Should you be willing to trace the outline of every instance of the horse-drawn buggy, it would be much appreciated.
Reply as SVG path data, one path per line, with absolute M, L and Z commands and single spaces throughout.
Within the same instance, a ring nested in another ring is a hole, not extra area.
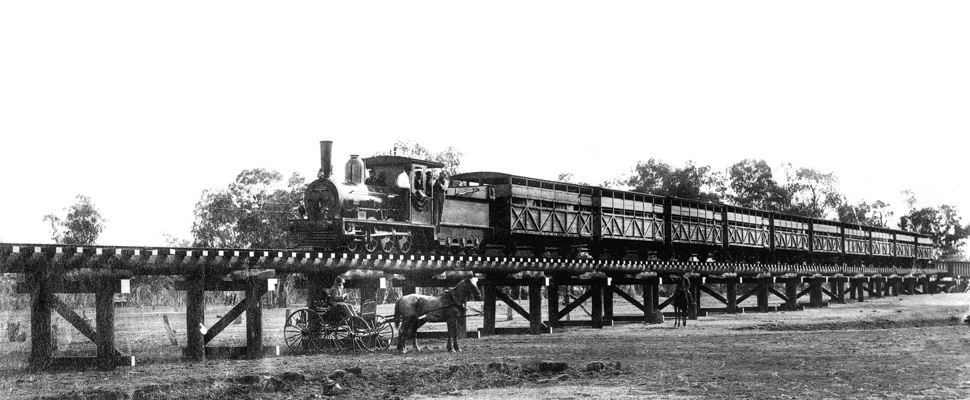
M 331 352 L 348 351 L 359 352 L 364 351 L 385 350 L 389 348 L 394 337 L 393 321 L 376 313 L 376 303 L 372 300 L 365 301 L 356 315 L 347 315 L 339 308 L 328 305 L 328 301 L 324 300 L 316 303 L 307 308 L 294 311 L 287 316 L 284 328 L 284 339 L 287 346 L 293 351 L 326 351 Z

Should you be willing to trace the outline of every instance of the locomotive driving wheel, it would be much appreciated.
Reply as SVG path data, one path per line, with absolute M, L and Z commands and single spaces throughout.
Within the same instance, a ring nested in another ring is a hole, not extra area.
M 391 237 L 385 236 L 380 239 L 380 244 L 379 246 L 382 252 L 389 254 L 393 253 L 395 247 L 394 242 Z
M 368 237 L 364 244 L 365 251 L 368 253 L 372 253 L 376 252 L 379 247 L 379 243 L 377 239 L 377 238 L 372 237 Z
M 395 241 L 395 245 L 398 251 L 402 254 L 406 254 L 410 253 L 413 248 L 411 238 L 410 236 L 402 235 L 401 236 L 397 236 Z

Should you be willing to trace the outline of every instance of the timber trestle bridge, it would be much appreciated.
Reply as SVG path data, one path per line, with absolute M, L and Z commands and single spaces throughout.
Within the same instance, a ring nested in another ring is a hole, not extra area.
M 655 322 L 657 311 L 669 307 L 670 300 L 660 302 L 660 288 L 686 276 L 697 305 L 690 317 L 713 312 L 764 312 L 826 306 L 830 301 L 845 302 L 846 298 L 864 301 L 865 296 L 875 297 L 940 293 L 957 284 L 952 274 L 938 264 L 922 269 L 909 268 L 755 264 L 469 256 L 440 256 L 355 254 L 284 250 L 59 245 L 0 243 L 0 272 L 19 276 L 16 292 L 30 294 L 30 368 L 40 370 L 93 366 L 103 369 L 134 365 L 134 356 L 121 354 L 115 346 L 114 294 L 128 290 L 132 276 L 161 275 L 176 277 L 175 291 L 186 291 L 186 324 L 184 358 L 195 361 L 222 355 L 258 358 L 278 351 L 276 346 L 263 346 L 261 297 L 273 289 L 278 275 L 296 273 L 306 276 L 308 305 L 321 298 L 337 275 L 347 278 L 346 288 L 360 288 L 362 300 L 374 297 L 389 279 L 407 295 L 420 287 L 451 287 L 463 278 L 475 277 L 483 295 L 483 328 L 466 334 L 482 335 L 551 333 L 554 328 L 579 325 L 600 328 L 622 321 Z M 96 357 L 54 357 L 51 318 L 55 311 L 97 346 Z M 206 291 L 244 291 L 246 296 L 217 322 L 204 323 Z M 246 347 L 219 348 L 206 345 L 241 314 L 246 313 Z M 96 306 L 95 327 L 56 297 L 54 293 L 94 293 Z M 496 305 L 499 300 L 530 322 L 526 328 L 496 328 Z M 528 309 L 505 294 L 501 287 L 528 287 Z M 581 286 L 585 292 L 561 307 L 560 286 Z M 614 300 L 618 297 L 642 311 L 636 315 L 614 315 Z M 590 320 L 566 320 L 562 317 L 588 301 Z M 642 296 L 633 296 L 619 286 L 634 285 L 642 287 Z M 742 308 L 738 305 L 749 298 L 757 299 L 757 307 Z M 701 293 L 708 294 L 715 306 L 700 305 Z M 541 288 L 546 287 L 547 315 L 543 315 Z M 769 306 L 771 297 L 781 301 L 780 305 Z M 724 285 L 724 295 L 710 285 Z

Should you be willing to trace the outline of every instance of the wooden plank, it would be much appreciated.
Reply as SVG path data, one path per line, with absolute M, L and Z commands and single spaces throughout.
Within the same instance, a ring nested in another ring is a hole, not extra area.
M 56 370 L 60 371 L 67 370 L 81 370 L 93 368 L 106 368 L 113 369 L 118 366 L 131 367 L 135 367 L 135 356 L 126 356 L 122 355 L 110 358 L 107 362 L 111 367 L 105 367 L 106 361 L 98 357 L 86 356 L 63 356 L 53 357 L 48 370 Z
M 790 301 L 789 297 L 782 293 L 778 291 L 773 287 L 772 286 L 768 286 L 768 292 L 774 295 L 784 302 L 787 303 Z
M 204 355 L 207 358 L 222 359 L 245 359 L 249 357 L 248 352 L 249 350 L 247 346 L 215 346 L 211 347 L 204 347 Z M 257 357 L 261 358 L 269 356 L 280 356 L 280 346 L 264 346 Z M 194 360 L 194 352 L 187 348 L 182 348 L 182 357 L 189 360 Z
M 587 290 L 587 291 L 577 298 L 571 303 L 562 309 L 559 313 L 561 315 L 567 315 L 584 302 L 591 297 L 593 293 L 591 290 Z
M 80 316 L 64 302 L 59 299 L 56 295 L 52 295 L 52 303 L 54 310 L 90 341 L 94 343 L 98 343 L 97 334 L 88 322 Z
M 625 300 L 636 307 L 642 312 L 645 310 L 645 306 L 636 299 L 631 296 L 620 288 L 616 286 L 608 286 L 607 290 L 618 295 Z
M 697 286 L 699 290 L 709 295 L 717 300 L 723 304 L 727 304 L 728 300 L 722 296 L 705 285 L 699 284 Z
M 523 307 L 518 304 L 504 293 L 500 291 L 496 291 L 495 296 L 499 299 L 506 303 L 509 307 L 515 311 L 527 320 L 531 320 L 530 313 L 526 311 Z
M 224 316 L 218 321 L 210 327 L 207 330 L 204 336 L 204 343 L 207 344 L 213 339 L 245 311 L 250 307 L 250 303 L 255 300 L 250 297 L 246 297 L 237 304 Z
M 755 287 L 748 291 L 748 292 L 737 298 L 736 303 L 739 303 L 738 304 L 743 302 L 750 297 L 758 292 L 759 287 L 755 285 Z

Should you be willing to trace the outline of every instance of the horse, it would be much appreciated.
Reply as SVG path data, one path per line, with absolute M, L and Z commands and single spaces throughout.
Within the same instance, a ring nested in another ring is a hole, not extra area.
M 673 298 L 672 304 L 675 312 L 675 327 L 680 326 L 682 321 L 684 327 L 686 327 L 690 307 L 694 307 L 694 299 L 690 290 L 690 283 L 688 277 L 681 277 L 672 296 Z
M 431 296 L 411 294 L 402 297 L 396 302 L 394 318 L 396 325 L 400 325 L 399 329 L 398 352 L 406 353 L 406 341 L 410 338 L 415 351 L 420 351 L 416 343 L 416 337 L 417 329 L 427 322 L 446 322 L 448 334 L 447 352 L 462 351 L 458 344 L 459 321 L 465 314 L 465 303 L 470 300 L 481 301 L 482 297 L 480 292 L 470 278 L 466 278 L 457 285 L 438 296 Z

